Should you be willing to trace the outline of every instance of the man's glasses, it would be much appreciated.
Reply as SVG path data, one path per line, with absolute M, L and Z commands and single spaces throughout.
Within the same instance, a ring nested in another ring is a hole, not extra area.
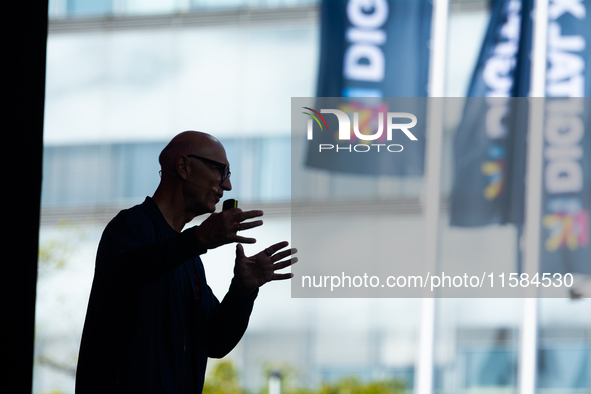
M 188 157 L 195 158 L 201 160 L 206 163 L 214 166 L 219 169 L 222 176 L 221 177 L 220 183 L 225 181 L 229 176 L 230 178 L 231 173 L 228 165 L 203 157 L 195 155 L 190 154 L 186 156 Z

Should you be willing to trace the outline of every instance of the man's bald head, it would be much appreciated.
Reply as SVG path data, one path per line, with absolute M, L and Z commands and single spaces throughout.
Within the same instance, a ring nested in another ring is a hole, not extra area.
M 162 151 L 159 157 L 162 178 L 153 198 L 165 217 L 171 226 L 178 231 L 187 223 L 195 217 L 207 213 L 214 212 L 217 204 L 223 196 L 224 191 L 230 191 L 232 186 L 229 176 L 229 164 L 224 147 L 216 138 L 206 133 L 195 131 L 185 131 L 175 136 Z
M 221 148 L 223 151 L 223 147 L 219 140 L 209 134 L 197 131 L 185 131 L 175 136 L 162 151 L 159 157 L 159 162 L 163 172 L 176 173 L 176 163 L 179 157 L 186 155 L 193 154 L 207 157 Z

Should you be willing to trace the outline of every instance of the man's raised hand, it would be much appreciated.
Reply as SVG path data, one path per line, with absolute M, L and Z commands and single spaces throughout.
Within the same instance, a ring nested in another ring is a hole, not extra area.
M 212 214 L 198 226 L 194 227 L 196 235 L 200 245 L 208 249 L 216 248 L 222 245 L 234 242 L 249 243 L 255 243 L 257 239 L 253 238 L 244 237 L 237 235 L 238 231 L 246 230 L 260 226 L 263 224 L 262 220 L 258 220 L 246 222 L 246 220 L 257 217 L 262 216 L 263 212 L 259 210 L 245 211 L 245 212 L 238 208 L 233 208 L 221 212 Z
M 297 256 L 284 260 L 283 259 L 296 253 L 297 249 L 293 248 L 288 250 L 280 251 L 289 244 L 285 241 L 273 245 L 258 253 L 251 257 L 247 257 L 241 244 L 236 245 L 236 257 L 233 282 L 242 294 L 246 295 L 251 293 L 269 281 L 289 279 L 294 276 L 290 273 L 276 273 L 275 271 L 288 267 L 297 262 Z

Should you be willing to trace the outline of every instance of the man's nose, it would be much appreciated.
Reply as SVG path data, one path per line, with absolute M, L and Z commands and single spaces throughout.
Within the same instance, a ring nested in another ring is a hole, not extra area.
M 232 189 L 231 180 L 230 182 L 230 177 L 229 177 L 225 179 L 220 185 L 223 190 L 229 191 Z

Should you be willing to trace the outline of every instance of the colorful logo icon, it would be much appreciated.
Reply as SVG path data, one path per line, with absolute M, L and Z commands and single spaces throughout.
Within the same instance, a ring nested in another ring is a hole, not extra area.
M 493 145 L 488 150 L 488 156 L 490 160 L 484 162 L 481 166 L 481 171 L 488 179 L 488 184 L 483 193 L 484 198 L 490 201 L 495 199 L 504 193 L 505 186 L 505 170 L 506 162 L 505 158 L 506 154 L 504 148 L 498 145 Z
M 543 226 L 549 230 L 549 235 L 545 243 L 545 247 L 547 251 L 552 252 L 566 248 L 570 250 L 575 250 L 581 247 L 586 247 L 589 243 L 589 214 L 587 210 L 582 208 L 580 199 L 576 198 L 559 198 L 551 200 L 548 204 L 548 210 L 551 212 L 543 217 Z
M 321 130 L 323 130 L 322 124 L 320 122 L 319 118 L 321 119 L 325 126 L 327 131 L 328 131 L 328 127 L 326 122 L 324 118 L 320 113 L 313 109 L 308 107 L 303 107 L 303 108 L 313 112 L 315 114 L 313 114 L 306 112 L 302 112 L 305 114 L 309 116 L 316 121 L 319 126 L 320 126 Z

